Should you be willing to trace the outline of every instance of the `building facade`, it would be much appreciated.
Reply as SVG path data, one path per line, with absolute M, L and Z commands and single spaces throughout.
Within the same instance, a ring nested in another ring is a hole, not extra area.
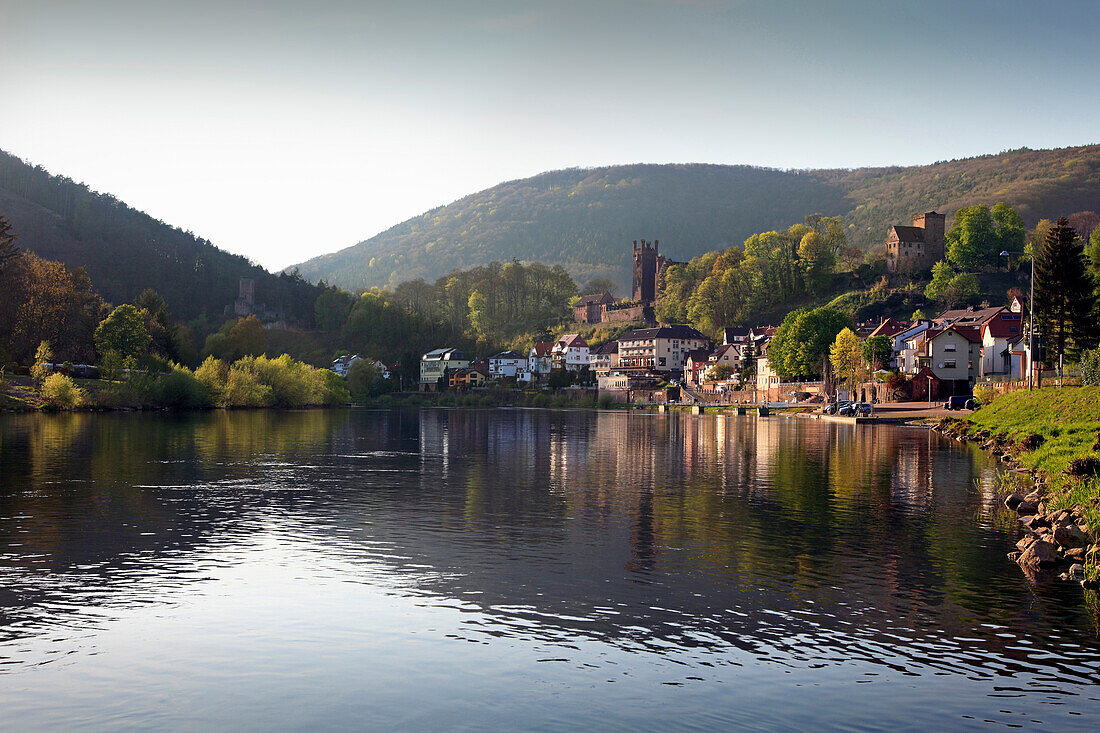
M 470 361 L 462 351 L 454 348 L 440 348 L 427 353 L 421 357 L 419 387 L 420 391 L 437 391 L 441 380 L 445 379 L 450 371 L 467 367 Z
M 632 330 L 618 339 L 620 368 L 645 369 L 661 372 L 671 372 L 682 373 L 689 352 L 707 348 L 709 344 L 707 337 L 692 327 L 684 325 L 671 325 L 654 328 Z

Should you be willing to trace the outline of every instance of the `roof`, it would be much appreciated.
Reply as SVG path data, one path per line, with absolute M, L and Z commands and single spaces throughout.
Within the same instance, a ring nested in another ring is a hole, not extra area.
M 614 340 L 606 342 L 600 346 L 592 353 L 599 356 L 608 355 L 618 353 L 618 342 Z
M 746 327 L 728 327 L 723 329 L 723 340 L 725 343 L 729 343 L 736 339 L 748 337 L 749 329 Z
M 1023 322 L 1021 314 L 1009 312 L 1003 312 L 998 314 L 991 319 L 982 324 L 980 330 L 983 336 L 987 332 L 995 338 L 1015 338 L 1021 335 L 1023 331 Z
M 708 361 L 711 355 L 706 349 L 696 349 L 688 352 L 687 358 L 695 362 L 701 362 Z
M 646 340 L 659 338 L 674 339 L 697 339 L 706 340 L 705 336 L 696 329 L 690 326 L 678 324 L 654 328 L 634 329 L 619 337 L 618 341 Z
M 869 337 L 884 336 L 891 338 L 909 329 L 912 324 L 902 323 L 891 318 L 886 318 L 870 333 Z
M 890 235 L 896 235 L 899 242 L 924 242 L 924 229 L 919 227 L 904 225 L 892 225 Z
M 937 338 L 941 335 L 949 331 L 954 331 L 968 340 L 975 343 L 982 341 L 977 328 L 953 325 L 942 328 L 931 328 L 923 333 L 924 340 L 931 341 Z
M 550 352 L 553 346 L 552 342 L 536 342 L 531 349 L 535 352 L 535 356 L 545 356 Z
M 455 348 L 447 347 L 433 350 L 423 355 L 422 360 L 429 361 L 438 360 L 442 361 L 463 360 L 467 358 L 463 352 Z
M 526 359 L 526 356 L 513 350 L 507 350 L 489 357 L 491 359 Z
M 934 320 L 945 326 L 951 324 L 977 327 L 991 319 L 1006 309 L 1002 306 L 981 309 L 967 308 L 946 311 L 937 316 Z
M 565 348 L 575 347 L 579 348 L 588 346 L 587 342 L 577 332 L 572 334 L 565 334 L 559 339 L 556 345 L 559 345 Z
M 723 345 L 714 350 L 712 354 L 710 354 L 708 358 L 712 357 L 716 361 L 721 358 L 728 351 L 732 350 L 735 354 L 740 355 L 740 351 L 737 344 L 731 344 L 733 343 Z
M 608 291 L 600 293 L 584 295 L 579 298 L 576 305 L 579 306 L 591 304 L 600 304 L 613 302 L 613 298 Z

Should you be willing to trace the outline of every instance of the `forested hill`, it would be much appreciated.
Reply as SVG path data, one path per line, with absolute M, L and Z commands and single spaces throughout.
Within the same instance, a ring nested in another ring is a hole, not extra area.
M 579 283 L 601 275 L 629 283 L 630 242 L 636 238 L 659 239 L 663 254 L 683 260 L 742 241 L 755 232 L 785 228 L 813 212 L 842 217 L 850 225 L 849 240 L 864 249 L 882 242 L 892 223 L 908 223 L 914 212 L 935 209 L 950 215 L 963 206 L 1009 202 L 1031 227 L 1041 218 L 1100 208 L 1100 145 L 1044 151 L 1022 150 L 922 166 L 831 170 L 784 171 L 744 166 L 698 165 L 634 165 L 556 171 L 501 184 L 409 220 L 357 245 L 299 264 L 302 275 L 311 280 L 324 279 L 349 288 L 390 285 L 421 276 L 430 280 L 456 268 L 514 259 L 564 265 Z
M 239 278 L 248 277 L 256 280 L 256 301 L 293 319 L 309 322 L 319 289 L 296 276 L 272 274 L 243 257 L 223 251 L 207 241 L 137 211 L 109 195 L 94 192 L 86 186 L 30 165 L 0 150 L 0 213 L 12 223 L 19 247 L 72 268 L 84 267 L 97 291 L 110 303 L 132 302 L 146 287 L 159 291 L 176 319 L 188 321 L 204 313 L 213 320 L 220 318 L 225 307 L 237 298 Z

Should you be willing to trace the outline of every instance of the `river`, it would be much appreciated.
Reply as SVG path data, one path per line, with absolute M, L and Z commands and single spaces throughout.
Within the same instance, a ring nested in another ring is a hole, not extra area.
M 997 466 L 979 451 L 918 428 L 851 426 L 797 418 L 507 409 L 378 411 L 338 410 L 0 416 L 0 730 L 220 729 L 800 729 L 982 730 L 1019 726 L 1057 731 L 1095 730 L 1100 714 L 1100 645 L 1095 604 L 1075 585 L 1027 576 L 1005 557 L 1019 537 L 1017 522 L 995 499 Z

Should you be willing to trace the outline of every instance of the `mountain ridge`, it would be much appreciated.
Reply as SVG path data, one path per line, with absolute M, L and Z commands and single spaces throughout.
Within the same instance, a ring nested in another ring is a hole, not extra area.
M 434 279 L 450 271 L 498 260 L 561 264 L 580 282 L 592 277 L 610 277 L 625 286 L 629 281 L 629 258 L 624 254 L 632 239 L 657 239 L 667 256 L 682 260 L 741 242 L 755 232 L 783 228 L 813 213 L 840 216 L 849 224 L 849 240 L 864 250 L 882 243 L 891 224 L 908 224 L 913 213 L 935 209 L 950 216 L 962 206 L 1006 200 L 1033 226 L 1039 219 L 1100 207 L 1100 144 L 1043 150 L 1021 149 L 914 166 L 885 166 L 839 169 L 787 169 L 721 164 L 638 164 L 560 169 L 497 184 L 411 218 L 354 245 L 295 265 L 306 279 L 322 280 L 351 289 L 386 286 L 417 278 Z

